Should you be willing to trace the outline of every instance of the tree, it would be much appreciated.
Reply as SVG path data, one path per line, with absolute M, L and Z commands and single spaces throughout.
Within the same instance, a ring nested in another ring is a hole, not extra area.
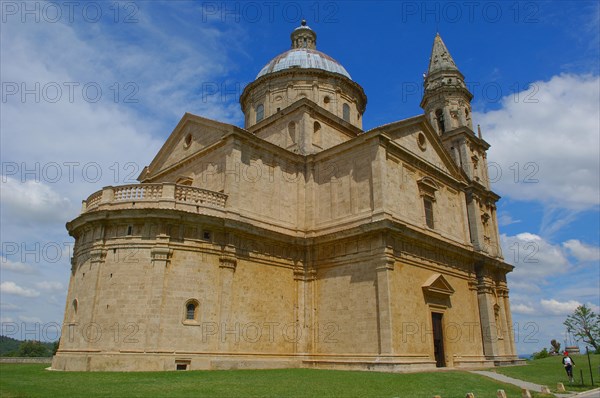
M 575 336 L 577 340 L 581 340 L 587 344 L 591 345 L 597 353 L 600 349 L 600 315 L 595 314 L 592 310 L 585 305 L 581 305 L 576 308 L 573 314 L 569 315 L 563 324 L 567 327 L 567 331 Z
M 59 347 L 59 344 L 60 340 L 58 340 L 53 343 L 52 351 L 52 355 L 56 355 L 56 353 Z
M 47 348 L 41 342 L 37 341 L 25 341 L 20 344 L 17 354 L 20 357 L 43 357 L 48 355 Z
M 550 354 L 559 354 L 560 352 L 560 350 L 561 344 L 554 339 L 552 339 L 551 342 L 552 350 L 551 348 Z

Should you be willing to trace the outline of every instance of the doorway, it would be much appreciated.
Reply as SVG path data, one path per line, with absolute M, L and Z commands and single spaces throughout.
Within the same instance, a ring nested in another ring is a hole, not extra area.
M 446 367 L 445 360 L 443 338 L 443 328 L 442 323 L 443 313 L 432 313 L 433 342 L 434 344 L 434 355 L 436 362 L 436 367 Z

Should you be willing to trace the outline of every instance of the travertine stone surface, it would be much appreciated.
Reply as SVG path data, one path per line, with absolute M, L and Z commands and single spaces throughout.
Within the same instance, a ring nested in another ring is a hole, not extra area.
M 186 113 L 149 166 L 139 176 L 141 184 L 101 189 L 84 201 L 80 216 L 66 224 L 75 244 L 61 343 L 52 367 L 64 370 L 160 370 L 305 367 L 394 371 L 409 371 L 444 366 L 457 368 L 517 362 L 506 277 L 513 267 L 503 262 L 499 244 L 495 205 L 499 197 L 488 188 L 486 151 L 490 146 L 473 132 L 469 117 L 471 95 L 460 83 L 461 75 L 439 36 L 435 41 L 433 55 L 441 59 L 425 79 L 424 114 L 363 132 L 360 126 L 367 99 L 359 85 L 346 76 L 319 69 L 286 69 L 263 75 L 246 88 L 240 101 L 247 118 L 245 129 Z M 265 100 L 265 118 L 255 124 L 254 106 L 257 100 Z M 350 103 L 350 121 L 344 120 L 341 103 Z M 442 128 L 437 116 L 444 114 L 449 124 Z

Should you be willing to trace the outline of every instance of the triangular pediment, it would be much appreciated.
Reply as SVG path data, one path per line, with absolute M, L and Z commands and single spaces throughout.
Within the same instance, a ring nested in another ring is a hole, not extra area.
M 396 145 L 399 153 L 407 153 L 412 159 L 407 161 L 418 168 L 420 165 L 428 167 L 438 173 L 446 174 L 460 181 L 464 181 L 464 176 L 462 172 L 455 163 L 443 145 L 439 137 L 431 127 L 422 114 L 411 118 L 396 122 L 373 129 L 366 133 L 377 132 L 391 139 L 391 143 Z
M 455 291 L 443 275 L 439 274 L 434 274 L 423 284 L 422 288 L 425 293 L 437 294 L 438 295 L 451 296 Z
M 186 113 L 182 118 L 152 161 L 145 169 L 138 179 L 142 181 L 146 180 L 177 164 L 183 162 L 209 147 L 219 143 L 223 137 L 235 129 L 235 126 L 215 121 L 191 114 Z

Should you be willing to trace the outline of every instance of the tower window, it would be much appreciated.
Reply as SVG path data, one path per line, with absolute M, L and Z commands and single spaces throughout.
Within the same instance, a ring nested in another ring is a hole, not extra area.
M 433 230 L 434 226 L 433 203 L 431 199 L 424 197 L 423 200 L 425 215 L 425 217 L 426 225 Z
M 198 317 L 198 310 L 199 304 L 197 300 L 193 299 L 187 301 L 185 307 L 185 320 L 188 321 L 197 321 Z
M 445 132 L 444 116 L 443 113 L 442 109 L 438 109 L 437 111 L 436 109 L 436 116 L 438 127 L 439 132 L 440 134 Z
M 256 122 L 263 120 L 264 116 L 264 108 L 263 104 L 259 104 L 256 108 Z
M 71 323 L 75 322 L 77 314 L 78 308 L 78 299 L 74 299 L 72 302 Z
M 347 121 L 348 123 L 350 120 L 350 108 L 348 104 L 344 103 L 343 106 L 343 120 Z

